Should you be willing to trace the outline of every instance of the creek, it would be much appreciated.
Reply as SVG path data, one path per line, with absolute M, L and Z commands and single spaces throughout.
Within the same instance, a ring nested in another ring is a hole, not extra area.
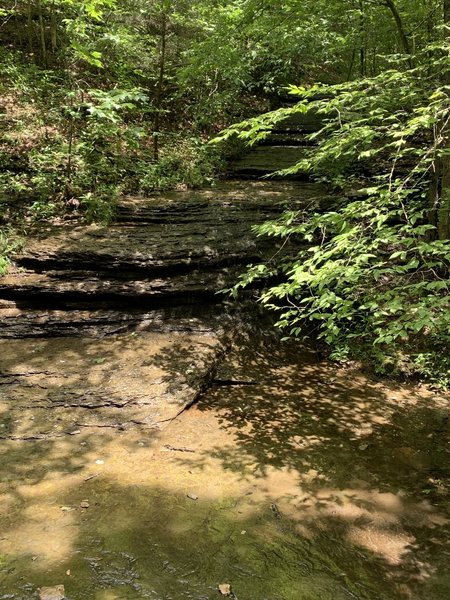
M 221 597 L 217 586 L 227 583 L 239 600 L 341 600 L 447 599 L 449 588 L 448 430 L 445 399 L 424 389 L 377 382 L 357 371 L 317 361 L 315 353 L 294 343 L 281 344 L 275 336 L 247 331 L 226 355 L 217 352 L 210 333 L 187 338 L 185 334 L 127 333 L 96 340 L 65 338 L 1 341 L 2 373 L 15 373 L 1 389 L 3 433 L 9 427 L 1 446 L 0 599 L 36 599 L 39 587 L 64 585 L 68 600 L 170 599 L 211 600 Z M 210 381 L 190 408 L 182 408 L 202 386 L 201 381 L 186 383 L 186 371 L 191 367 Z
M 63 222 L 38 230 L 17 259 L 17 270 L 0 281 L 0 436 L 1 442 L 0 599 L 25 600 L 39 597 L 39 589 L 63 586 L 68 600 L 211 600 L 224 597 L 218 586 L 238 600 L 447 600 L 450 596 L 450 515 L 448 398 L 424 387 L 374 380 L 356 365 L 341 367 L 321 359 L 313 349 L 296 341 L 283 342 L 262 317 L 244 306 L 232 306 L 216 291 L 231 284 L 247 264 L 279 250 L 270 243 L 255 240 L 249 228 L 287 207 L 326 202 L 324 189 L 304 181 L 258 181 L 262 167 L 259 154 L 254 173 L 246 157 L 235 169 L 242 179 L 222 183 L 212 190 L 176 192 L 148 199 L 123 199 L 115 223 L 108 228 Z

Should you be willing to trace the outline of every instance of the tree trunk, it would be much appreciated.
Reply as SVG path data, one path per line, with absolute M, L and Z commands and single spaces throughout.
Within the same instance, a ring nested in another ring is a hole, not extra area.
M 33 32 L 32 9 L 32 5 L 31 0 L 28 4 L 27 11 L 27 30 L 28 42 L 30 56 L 34 54 L 33 43 Z
M 450 239 L 450 157 L 446 156 L 442 160 L 442 175 L 441 194 L 437 218 L 438 235 L 439 239 L 444 240 Z
M 450 141 L 449 137 L 447 120 L 445 117 L 441 122 L 436 125 L 435 140 L 438 136 L 444 138 L 439 144 L 437 150 L 438 154 L 434 161 L 429 190 L 429 208 L 428 217 L 429 223 L 436 228 L 435 232 L 430 234 L 430 238 L 443 240 L 450 239 L 450 154 L 446 156 L 445 151 L 450 152 Z M 443 0 L 442 6 L 444 29 L 444 42 L 450 43 L 450 0 Z M 450 74 L 447 70 L 440 77 L 442 85 L 449 85 L 450 81 Z
M 39 27 L 41 44 L 42 60 L 43 66 L 46 67 L 48 66 L 47 59 L 47 53 L 45 35 L 45 28 L 42 10 L 41 2 L 38 2 L 38 9 Z
M 158 77 L 155 100 L 155 115 L 153 125 L 153 136 L 154 158 L 157 162 L 159 158 L 159 141 L 158 139 L 159 135 L 161 111 L 163 94 L 163 89 L 165 73 L 166 54 L 167 34 L 167 25 L 168 17 L 164 7 L 161 16 L 161 25 L 160 44 L 159 67 Z
M 440 196 L 436 218 L 437 222 L 438 237 L 442 240 L 446 239 L 450 239 L 450 155 L 443 155 L 438 160 L 438 174 L 441 180 L 440 189 Z M 443 0 L 444 39 L 448 45 L 450 42 L 450 0 Z M 444 151 L 449 151 L 450 142 L 448 132 L 444 130 L 444 140 L 443 147 Z M 447 70 L 443 75 L 442 82 L 447 86 L 450 82 L 450 76 Z M 448 130 L 448 126 L 445 127 Z
M 408 64 L 411 69 L 413 67 L 412 54 L 411 49 L 408 38 L 405 31 L 401 17 L 394 0 L 384 0 L 385 5 L 391 12 L 396 24 L 402 46 L 405 52 L 408 56 Z
M 364 9 L 363 0 L 359 0 L 360 18 L 359 22 L 360 44 L 360 74 L 363 79 L 366 75 L 366 31 L 365 14 Z
M 54 4 L 52 4 L 51 7 L 51 19 L 50 23 L 51 41 L 51 47 L 53 55 L 56 51 L 57 45 L 57 27 L 56 12 L 56 8 Z
M 348 72 L 347 74 L 346 81 L 350 81 L 352 76 L 354 63 L 355 63 L 356 53 L 356 49 L 353 49 L 351 59 L 349 66 Z
M 448 124 L 444 124 L 445 130 L 443 131 L 444 139 L 442 147 L 445 154 L 438 159 L 438 163 L 437 174 L 440 179 L 440 195 L 437 214 L 436 216 L 437 222 L 438 237 L 442 240 L 450 239 L 450 141 L 449 137 Z M 443 5 L 444 27 L 444 39 L 448 46 L 450 43 L 450 0 L 444 0 Z M 447 69 L 442 76 L 442 83 L 448 86 L 450 83 L 450 74 Z

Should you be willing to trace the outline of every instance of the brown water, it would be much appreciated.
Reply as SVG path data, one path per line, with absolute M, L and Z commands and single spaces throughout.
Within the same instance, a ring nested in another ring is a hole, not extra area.
M 1 443 L 0 598 L 22 599 L 37 598 L 38 587 L 64 584 L 69 600 L 220 599 L 218 584 L 229 583 L 238 600 L 394 600 L 398 599 L 447 600 L 450 596 L 449 430 L 446 398 L 416 386 L 411 387 L 374 381 L 357 371 L 329 365 L 295 344 L 283 345 L 271 339 L 254 339 L 239 345 L 218 368 L 214 385 L 196 403 L 173 420 L 186 399 L 192 399 L 218 355 L 215 336 L 171 336 L 144 334 L 117 336 L 100 341 L 62 339 L 0 342 L 2 374 L 16 374 L 1 381 L 3 438 Z M 155 419 L 154 415 L 169 397 L 172 403 L 169 417 Z M 158 406 L 141 402 L 146 393 Z M 145 424 L 145 410 L 153 411 L 151 420 Z M 89 410 L 91 422 L 78 416 Z

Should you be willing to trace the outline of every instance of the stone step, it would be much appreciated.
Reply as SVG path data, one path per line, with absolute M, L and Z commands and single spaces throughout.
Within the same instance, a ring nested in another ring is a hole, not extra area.
M 217 189 L 201 192 L 170 194 L 149 199 L 129 198 L 120 202 L 116 223 L 109 227 L 66 224 L 37 229 L 16 260 L 18 266 L 29 271 L 90 271 L 96 274 L 114 273 L 114 278 L 135 278 L 166 276 L 201 270 L 209 271 L 249 262 L 261 256 L 272 242 L 256 238 L 251 229 L 253 225 L 275 217 L 285 209 L 299 209 L 312 198 L 324 193 L 322 188 L 314 185 L 305 185 L 300 188 L 293 182 L 257 182 L 245 184 L 241 181 L 232 181 L 227 189 Z
M 0 354 L 2 358 L 0 396 L 3 417 L 0 438 L 4 440 L 50 440 L 59 437 L 91 432 L 94 437 L 105 426 L 110 432 L 139 427 L 140 435 L 149 439 L 149 429 L 159 429 L 174 419 L 187 407 L 194 402 L 210 383 L 228 348 L 228 338 L 220 326 L 208 332 L 193 331 L 185 333 L 140 332 L 139 336 L 127 335 L 112 335 L 105 339 L 60 339 L 56 344 L 42 338 L 33 343 L 28 341 L 0 342 Z M 79 446 L 78 440 L 69 452 L 75 457 Z M 48 454 L 48 446 L 42 450 Z
M 281 186 L 278 191 L 264 194 L 264 190 L 257 190 L 253 193 L 246 192 L 243 198 L 239 198 L 240 191 L 236 191 L 236 197 L 223 195 L 218 190 L 216 198 L 212 201 L 206 197 L 199 197 L 194 200 L 173 202 L 169 199 L 162 200 L 158 198 L 153 199 L 129 198 L 120 202 L 117 208 L 115 223 L 124 224 L 151 224 L 170 227 L 175 226 L 192 227 L 194 232 L 201 228 L 208 230 L 215 228 L 217 230 L 233 227 L 245 227 L 261 221 L 264 218 L 270 218 L 280 212 L 280 205 L 295 202 L 296 197 L 291 189 Z M 257 194 L 261 194 L 257 202 L 254 201 Z M 243 186 L 241 180 L 238 184 L 242 191 Z
M 36 228 L 15 262 L 15 267 L 9 275 L 0 279 L 0 338 L 76 335 L 99 336 L 143 326 L 156 331 L 159 315 L 172 329 L 189 317 L 207 319 L 214 314 L 220 321 L 229 310 L 228 298 L 217 292 L 234 284 L 247 265 L 261 260 L 278 251 L 280 240 L 256 238 L 252 230 L 253 225 L 277 216 L 285 209 L 300 209 L 307 203 L 315 202 L 320 205 L 325 195 L 323 187 L 313 184 L 297 184 L 293 182 L 244 182 L 237 180 L 219 184 L 215 189 L 187 193 L 181 192 L 147 198 L 125 198 L 119 203 L 117 222 L 108 227 L 67 223 Z
M 285 119 L 276 124 L 272 132 L 274 133 L 282 133 L 286 132 L 291 133 L 312 133 L 318 131 L 323 125 L 323 120 L 321 116 L 314 113 L 306 113 L 296 112 L 292 113 Z
M 314 142 L 308 139 L 308 135 L 304 133 L 291 132 L 287 131 L 288 132 L 283 132 L 273 133 L 258 143 L 259 146 L 291 146 L 310 147 L 314 146 Z
M 137 279 L 131 276 L 128 280 L 117 278 L 101 278 L 89 272 L 52 271 L 40 274 L 33 272 L 23 272 L 16 275 L 9 275 L 0 279 L 0 298 L 5 301 L 13 301 L 22 308 L 29 307 L 69 309 L 80 308 L 144 307 L 148 309 L 164 306 L 198 303 L 219 302 L 224 298 L 218 295 L 219 291 L 237 279 L 238 268 L 218 271 L 203 272 L 193 271 L 188 274 L 162 278 Z
M 96 273 L 114 273 L 114 277 L 165 276 L 191 272 L 195 270 L 215 270 L 244 262 L 250 258 L 259 256 L 255 240 L 251 235 L 250 224 L 233 227 L 211 227 L 205 230 L 201 225 L 187 227 L 180 223 L 166 228 L 147 225 L 128 227 L 113 226 L 106 229 L 95 227 L 56 227 L 48 238 L 30 240 L 23 252 L 16 259 L 17 267 L 38 272 L 53 271 L 92 271 Z
M 306 156 L 306 150 L 298 146 L 258 146 L 242 158 L 231 165 L 231 171 L 234 176 L 256 178 L 270 175 L 278 171 L 292 167 Z M 300 179 L 308 179 L 309 175 L 304 171 L 300 171 L 288 177 L 296 180 Z M 287 176 L 282 176 L 284 180 Z M 276 175 L 271 176 L 276 178 Z
M 288 181 L 266 182 L 243 182 L 238 179 L 234 180 L 228 179 L 224 181 L 219 181 L 209 188 L 181 191 L 168 191 L 155 194 L 149 197 L 133 196 L 122 198 L 118 205 L 119 211 L 137 216 L 144 214 L 155 218 L 155 222 L 166 222 L 173 225 L 174 219 L 183 221 L 196 222 L 201 218 L 206 225 L 219 218 L 220 223 L 226 216 L 241 221 L 244 214 L 249 219 L 254 219 L 262 209 L 272 212 L 279 210 L 279 204 L 288 203 L 302 195 L 308 196 L 310 188 L 299 190 L 298 186 Z
M 213 306 L 208 309 L 208 314 L 198 310 L 198 305 L 165 308 L 148 310 L 127 308 L 129 309 L 111 310 L 98 308 L 65 310 L 21 307 L 21 303 L 9 301 L 7 307 L 5 301 L 0 301 L 0 338 L 15 339 L 34 337 L 94 337 L 99 338 L 109 335 L 134 330 L 168 333 L 175 332 L 191 332 L 203 334 L 215 330 L 227 321 L 222 308 Z

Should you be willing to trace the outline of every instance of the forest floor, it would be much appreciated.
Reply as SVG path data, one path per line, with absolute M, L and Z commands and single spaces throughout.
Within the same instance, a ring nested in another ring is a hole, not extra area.
M 219 585 L 230 584 L 233 597 L 241 600 L 448 599 L 450 591 L 450 512 L 448 399 L 423 387 L 374 381 L 356 368 L 343 368 L 317 359 L 317 354 L 295 343 L 281 343 L 271 334 L 244 336 L 230 346 L 223 343 L 223 332 L 206 331 L 202 334 L 130 332 L 98 340 L 69 338 L 1 340 L 2 374 L 0 389 L 2 410 L 0 552 L 0 597 L 21 600 L 37 597 L 39 587 L 64 585 L 69 600 L 212 599 L 220 597 Z

